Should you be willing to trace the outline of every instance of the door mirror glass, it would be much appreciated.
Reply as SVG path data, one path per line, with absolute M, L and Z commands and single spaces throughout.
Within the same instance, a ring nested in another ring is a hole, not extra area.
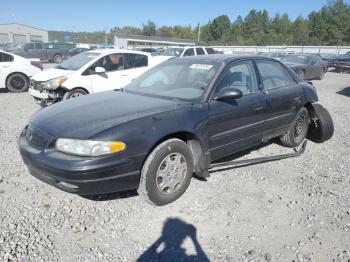
M 219 92 L 217 95 L 214 99 L 219 101 L 228 100 L 238 99 L 242 97 L 243 95 L 242 91 L 238 89 L 230 87 L 226 87 L 219 91 Z
M 95 67 L 95 73 L 100 74 L 105 73 L 106 72 L 105 68 L 101 67 L 97 66 L 99 67 Z

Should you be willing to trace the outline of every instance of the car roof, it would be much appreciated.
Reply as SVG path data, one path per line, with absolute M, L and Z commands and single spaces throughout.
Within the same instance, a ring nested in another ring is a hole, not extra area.
M 135 50 L 117 49 L 105 48 L 107 49 L 96 49 L 87 51 L 87 52 L 94 53 L 99 53 L 105 55 L 116 53 L 129 53 L 147 55 L 148 57 L 149 53 Z
M 216 62 L 221 62 L 228 63 L 241 59 L 248 59 L 246 58 L 253 59 L 260 59 L 265 58 L 269 60 L 273 60 L 273 58 L 269 57 L 254 55 L 244 55 L 224 54 L 210 54 L 212 55 L 207 55 L 189 56 L 178 58 L 174 58 L 170 60 L 175 60 L 188 61 L 192 63 L 198 63 L 206 61 L 207 62 L 211 61 Z

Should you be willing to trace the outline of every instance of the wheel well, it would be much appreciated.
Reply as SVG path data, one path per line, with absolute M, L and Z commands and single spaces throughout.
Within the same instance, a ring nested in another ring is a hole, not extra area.
M 86 89 L 82 87 L 76 87 L 72 89 L 65 89 L 66 92 L 69 92 L 79 89 L 83 90 L 87 92 L 87 94 L 90 94 L 90 92 Z
M 55 53 L 53 57 L 58 56 L 56 55 L 62 56 L 64 56 L 60 53 Z
M 199 176 L 203 176 L 203 177 L 207 176 L 205 172 L 204 174 L 203 172 L 207 171 L 207 165 L 206 158 L 204 152 L 203 147 L 199 138 L 194 134 L 190 132 L 186 131 L 180 131 L 182 132 L 178 132 L 170 134 L 157 141 L 148 152 L 148 155 L 160 144 L 165 141 L 172 138 L 176 138 L 181 140 L 184 141 L 188 145 L 193 157 L 194 168 L 194 172 Z
M 21 72 L 13 72 L 11 73 L 7 76 L 5 81 L 5 85 L 7 85 L 8 78 L 12 75 L 16 74 L 20 74 L 24 76 L 28 81 L 29 82 L 30 81 L 29 77 L 25 74 Z

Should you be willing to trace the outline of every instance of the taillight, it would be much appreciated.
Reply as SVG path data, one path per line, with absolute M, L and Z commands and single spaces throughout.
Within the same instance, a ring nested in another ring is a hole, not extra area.
M 43 66 L 40 61 L 32 61 L 30 62 L 31 64 L 32 65 L 42 70 L 43 70 Z

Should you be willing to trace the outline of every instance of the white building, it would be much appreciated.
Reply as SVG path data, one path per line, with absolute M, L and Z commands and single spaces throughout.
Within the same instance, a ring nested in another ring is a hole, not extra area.
M 7 24 L 0 24 L 0 43 L 19 43 L 40 42 L 48 42 L 48 31 L 16 23 L 11 23 Z

